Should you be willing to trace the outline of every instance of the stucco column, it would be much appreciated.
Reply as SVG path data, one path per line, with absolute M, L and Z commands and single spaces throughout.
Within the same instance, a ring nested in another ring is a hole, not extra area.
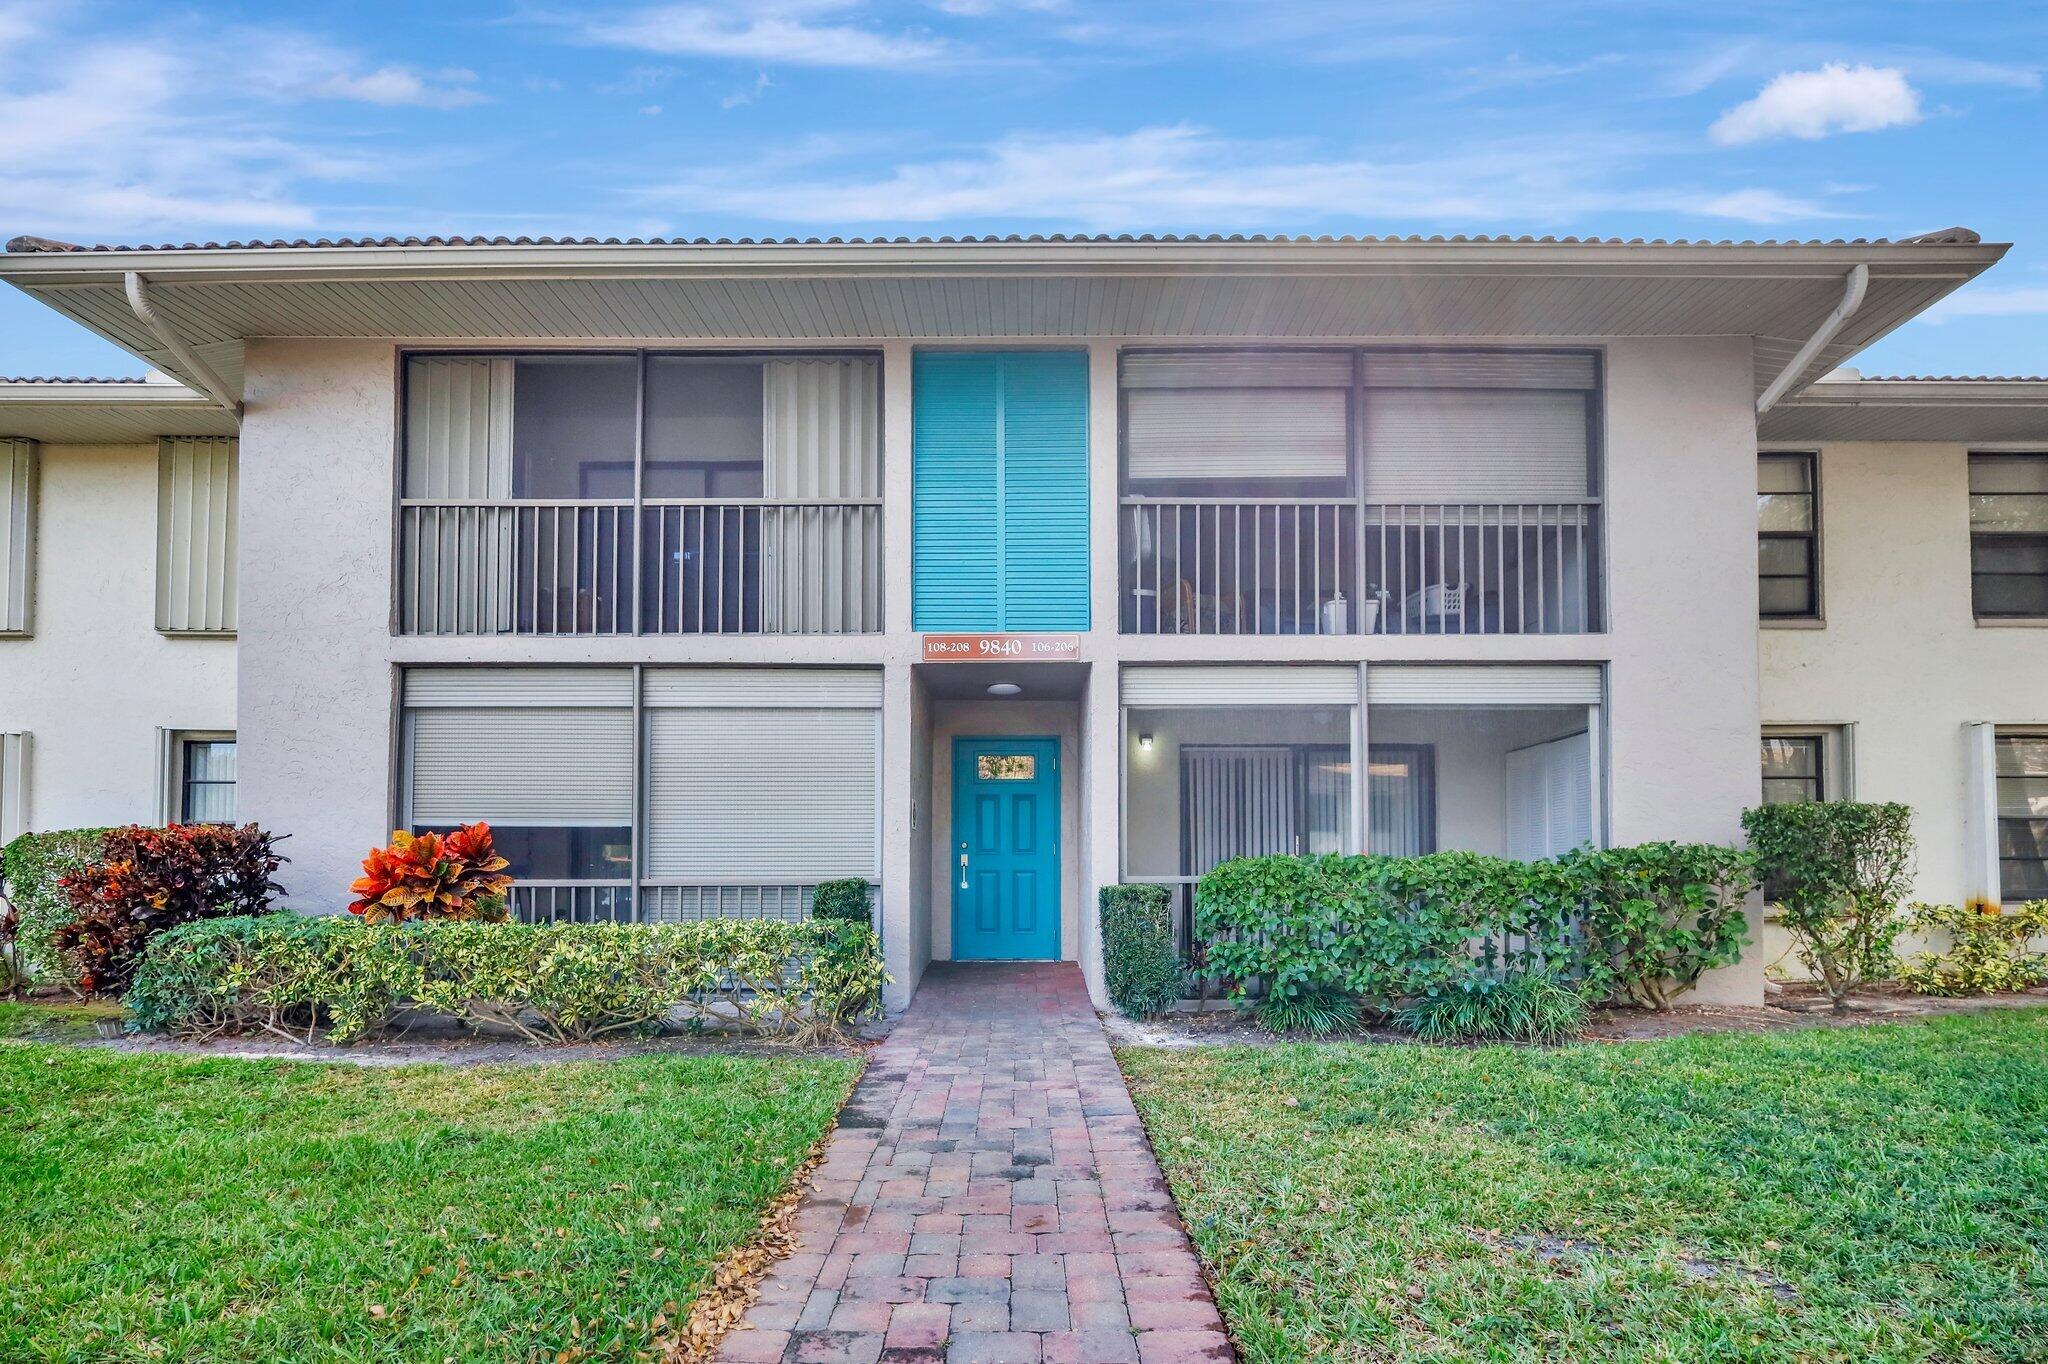
M 1758 750 L 1761 722 L 1756 585 L 1756 446 L 1751 349 L 1747 339 L 1619 339 L 1608 347 L 1606 522 L 1612 658 L 1608 680 L 1610 835 L 1617 846 L 1660 840 L 1741 843 L 1740 813 L 1762 797 Z M 1694 997 L 1702 1001 L 1759 1004 L 1764 998 L 1761 906 L 1751 904 L 1749 950 L 1740 964 L 1707 974 Z
M 884 628 L 891 635 L 906 636 L 912 629 L 912 345 L 906 341 L 891 341 L 882 346 L 883 464 L 882 468 L 884 565 L 883 570 Z
M 1082 894 L 1078 956 L 1092 997 L 1099 1007 L 1108 1007 L 1103 981 L 1098 900 L 1100 887 L 1117 884 L 1121 874 L 1121 719 L 1117 662 L 1100 658 L 1091 665 L 1083 705 L 1081 731 L 1083 759 L 1082 804 Z
M 926 962 L 917 949 L 921 937 L 915 920 L 914 869 L 916 834 L 911 816 L 914 787 L 915 722 L 912 666 L 905 661 L 885 666 L 882 715 L 882 797 L 880 922 L 886 967 L 892 980 L 885 992 L 885 1008 L 892 1014 L 906 1008 Z
M 391 342 L 251 341 L 247 348 L 246 412 L 241 437 L 241 485 L 237 815 L 283 835 L 285 904 L 304 913 L 341 909 L 365 851 L 389 834 L 394 713 L 391 622 L 393 539 L 395 364 Z

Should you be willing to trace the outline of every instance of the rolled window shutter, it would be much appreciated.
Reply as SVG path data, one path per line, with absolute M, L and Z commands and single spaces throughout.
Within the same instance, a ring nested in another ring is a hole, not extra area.
M 1438 389 L 1392 389 L 1368 392 L 1365 402 L 1365 481 L 1368 499 L 1374 502 L 1542 502 L 1584 498 L 1589 490 L 1588 419 L 1585 395 L 1574 392 Z
M 1123 705 L 1148 707 L 1213 706 L 1352 705 L 1357 699 L 1357 668 L 1349 665 L 1126 666 L 1122 669 L 1120 692 Z
M 511 826 L 626 826 L 632 822 L 633 744 L 631 710 L 478 707 L 421 709 L 411 713 L 411 823 L 437 825 L 483 821 Z
M 1593 391 L 1598 381 L 1595 357 L 1590 352 L 1555 352 L 1504 350 L 1459 351 L 1437 350 L 1386 351 L 1370 350 L 1364 354 L 1362 376 L 1365 387 L 1455 387 L 1489 389 L 1544 389 Z
M 1348 465 L 1348 392 L 1344 389 L 1142 389 L 1125 394 L 1125 451 L 1129 479 L 1344 478 Z
M 1367 667 L 1367 692 L 1370 705 L 1463 706 L 1519 707 L 1599 704 L 1601 700 L 1601 670 L 1598 664 L 1418 665 L 1374 663 Z
M 160 442 L 157 556 L 157 629 L 169 633 L 232 633 L 236 627 L 238 589 L 236 559 L 238 500 L 237 442 L 230 439 L 176 439 Z
M 849 876 L 878 877 L 879 714 L 873 709 L 740 709 L 690 706 L 648 710 L 647 825 L 644 838 L 648 876 L 655 880 L 691 882 L 746 881 L 804 883 Z
M 28 440 L 0 440 L 0 634 L 28 634 L 32 627 L 37 445 Z
M 683 706 L 746 708 L 879 708 L 882 698 L 882 673 L 876 669 L 730 667 L 726 668 L 650 668 L 644 673 L 645 703 L 650 707 Z
M 411 823 L 439 825 L 480 820 L 507 825 L 620 827 L 632 822 L 633 790 L 632 673 L 624 668 L 423 668 L 407 670 L 403 687 L 408 739 L 406 819 Z
M 1124 355 L 1120 380 L 1124 389 L 1182 388 L 1346 388 L 1352 383 L 1352 357 L 1349 351 L 1218 351 L 1132 352 Z

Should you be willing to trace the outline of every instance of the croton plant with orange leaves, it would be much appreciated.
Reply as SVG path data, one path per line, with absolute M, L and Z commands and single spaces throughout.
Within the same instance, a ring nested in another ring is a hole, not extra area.
M 362 863 L 364 875 L 350 885 L 357 898 L 348 908 L 371 923 L 395 923 L 421 919 L 457 920 L 505 918 L 504 897 L 514 879 L 505 873 L 509 863 L 496 853 L 489 824 L 478 821 L 446 834 L 394 832 L 390 846 L 371 850 Z

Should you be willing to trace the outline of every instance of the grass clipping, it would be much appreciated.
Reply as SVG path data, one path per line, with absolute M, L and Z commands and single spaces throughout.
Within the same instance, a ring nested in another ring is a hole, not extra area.
M 758 1294 L 759 1285 L 773 1266 L 797 1251 L 801 1239 L 794 1227 L 795 1216 L 810 1188 L 812 1175 L 824 1159 L 828 1146 L 838 1129 L 836 1121 L 796 1167 L 787 1187 L 769 1204 L 753 1237 L 715 1262 L 710 1282 L 694 1301 L 680 1331 L 672 1331 L 666 1318 L 656 1318 L 655 1329 L 662 1364 L 708 1364 L 725 1336 L 739 1325 Z M 847 1092 L 849 1098 L 861 1079 L 858 1074 Z

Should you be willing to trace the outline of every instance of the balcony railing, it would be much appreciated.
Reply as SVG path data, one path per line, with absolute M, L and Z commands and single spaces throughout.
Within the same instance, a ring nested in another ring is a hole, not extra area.
M 1346 499 L 1144 499 L 1123 502 L 1122 630 L 1134 634 L 1563 634 L 1600 629 L 1598 503 L 1591 500 L 1536 503 L 1361 503 Z
M 815 885 L 806 883 L 772 884 L 695 884 L 643 882 L 636 893 L 631 881 L 525 881 L 514 884 L 507 901 L 512 917 L 524 923 L 669 923 L 728 918 L 800 921 L 810 918 Z
M 400 504 L 400 629 L 416 635 L 849 634 L 881 630 L 881 507 L 878 500 L 645 501 L 636 519 L 632 501 L 407 502 Z

